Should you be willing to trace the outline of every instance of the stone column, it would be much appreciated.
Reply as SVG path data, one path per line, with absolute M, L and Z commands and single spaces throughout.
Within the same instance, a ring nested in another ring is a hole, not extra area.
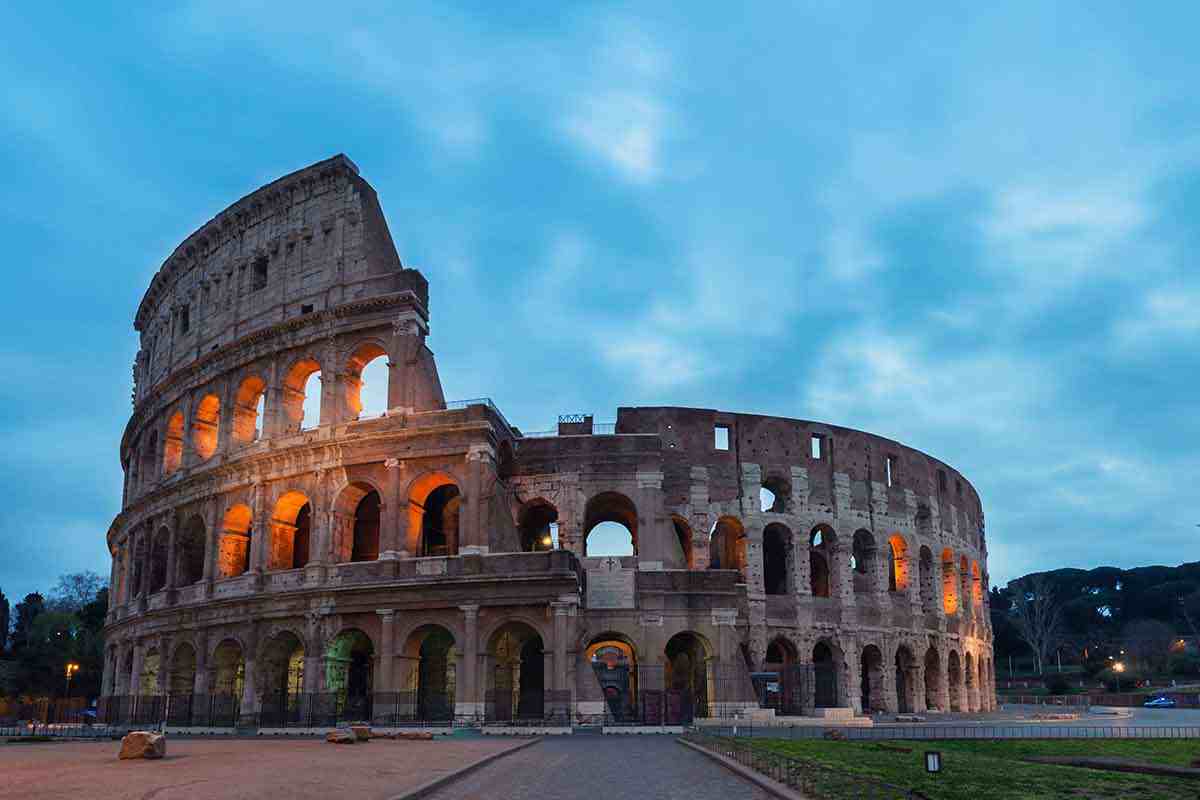
M 170 652 L 172 641 L 170 637 L 166 635 L 159 635 L 157 642 L 157 646 L 159 657 L 159 666 L 158 673 L 156 677 L 156 694 L 160 695 L 164 695 L 169 692 Z
M 394 610 L 388 609 L 380 609 L 375 612 L 381 619 L 381 639 L 379 665 L 379 673 L 376 680 L 376 692 L 390 692 L 394 691 L 393 673 L 394 669 L 396 616 Z
M 380 548 L 379 559 L 384 560 L 397 559 L 407 555 L 406 543 L 401 534 L 401 518 L 404 516 L 400 496 L 400 483 L 401 461 L 395 457 L 384 460 L 387 478 L 381 513 Z
M 251 525 L 251 547 L 250 572 L 261 573 L 265 570 L 269 542 L 270 528 L 264 507 L 265 503 L 265 488 L 261 482 L 255 482 L 253 492 L 253 513 Z
M 168 531 L 167 563 L 166 572 L 165 589 L 172 595 L 177 582 L 177 544 L 179 524 L 177 516 L 173 511 L 166 515 Z
M 554 638 L 553 653 L 554 657 L 552 686 L 554 691 L 562 691 L 568 689 L 567 678 L 567 660 L 566 649 L 568 634 L 567 629 L 568 617 L 573 605 L 567 602 L 560 601 L 550 603 L 553 612 L 554 626 Z
M 232 434 L 235 418 L 236 388 L 232 379 L 227 379 L 224 386 L 219 395 L 220 399 L 220 407 L 218 419 L 218 441 L 216 455 L 223 456 L 228 453 L 232 440 Z
M 321 614 L 316 611 L 310 611 L 307 616 L 306 635 L 307 640 L 305 649 L 304 666 L 303 691 L 310 694 L 320 693 L 322 686 L 323 643 L 321 635 Z
M 253 623 L 246 638 L 246 650 L 243 654 L 244 662 L 244 677 L 243 690 L 239 715 L 239 726 L 251 726 L 255 724 L 257 708 L 256 671 L 256 660 L 258 645 L 258 628 L 257 623 Z
M 459 678 L 462 687 L 461 695 L 464 699 L 456 704 L 456 716 L 476 717 L 482 715 L 483 707 L 479 700 L 480 696 L 478 681 L 479 677 L 478 638 L 478 618 L 480 606 L 476 604 L 458 606 L 464 615 L 464 641 L 462 649 L 463 655 L 463 673 Z
M 133 652 L 130 674 L 130 689 L 129 694 L 134 695 L 140 695 L 142 691 L 140 679 L 143 665 L 144 651 L 144 647 L 140 641 L 135 640 L 132 644 Z
M 195 673 L 192 690 L 194 695 L 207 695 L 209 691 L 208 644 L 208 635 L 202 632 L 195 637 L 196 655 Z
M 483 462 L 490 447 L 486 445 L 471 445 L 467 455 L 467 469 L 465 513 L 460 524 L 460 539 L 458 543 L 458 552 L 487 552 L 486 528 L 480 524 L 481 512 L 481 495 L 483 479 Z
M 926 699 L 924 662 L 922 653 L 921 657 L 914 657 L 914 663 L 909 672 L 912 683 L 911 694 L 913 698 L 912 711 L 916 714 L 921 714 L 927 712 Z
M 203 571 L 203 580 L 206 586 L 205 595 L 212 595 L 212 585 L 216 578 L 221 532 L 219 528 L 217 501 L 212 499 L 208 504 L 206 515 L 206 529 L 205 552 Z

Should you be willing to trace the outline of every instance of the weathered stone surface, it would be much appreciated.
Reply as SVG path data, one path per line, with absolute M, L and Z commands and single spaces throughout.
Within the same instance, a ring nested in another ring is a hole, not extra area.
M 348 728 L 358 741 L 369 741 L 372 737 L 372 732 L 370 727 L 366 725 L 352 725 Z
M 340 729 L 327 732 L 325 739 L 326 742 L 338 744 L 352 744 L 359 740 L 352 731 Z
M 166 751 L 166 737 L 161 734 L 145 731 L 132 731 L 122 738 L 118 759 L 135 759 L 140 758 L 153 759 L 164 758 Z

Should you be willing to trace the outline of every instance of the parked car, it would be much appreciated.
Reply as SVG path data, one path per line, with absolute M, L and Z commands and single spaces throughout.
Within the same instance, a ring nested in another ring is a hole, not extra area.
M 1147 708 L 1175 708 L 1177 704 L 1175 700 L 1164 695 L 1160 695 L 1144 701 L 1143 706 Z

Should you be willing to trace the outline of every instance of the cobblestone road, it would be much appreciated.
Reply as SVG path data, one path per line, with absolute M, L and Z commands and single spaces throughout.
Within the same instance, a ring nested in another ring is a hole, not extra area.
M 770 796 L 713 761 L 680 745 L 672 736 L 620 736 L 576 735 L 546 737 L 544 741 L 513 755 L 506 756 L 431 795 L 431 800 L 478 800 L 500 798 L 507 800 L 573 800 L 599 797 L 638 800 L 765 800 Z

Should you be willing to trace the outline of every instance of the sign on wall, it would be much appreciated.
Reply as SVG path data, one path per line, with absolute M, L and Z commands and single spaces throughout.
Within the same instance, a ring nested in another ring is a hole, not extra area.
M 587 569 L 587 605 L 589 609 L 635 609 L 635 580 L 636 570 L 622 568 L 618 558 L 605 558 L 597 567 Z

